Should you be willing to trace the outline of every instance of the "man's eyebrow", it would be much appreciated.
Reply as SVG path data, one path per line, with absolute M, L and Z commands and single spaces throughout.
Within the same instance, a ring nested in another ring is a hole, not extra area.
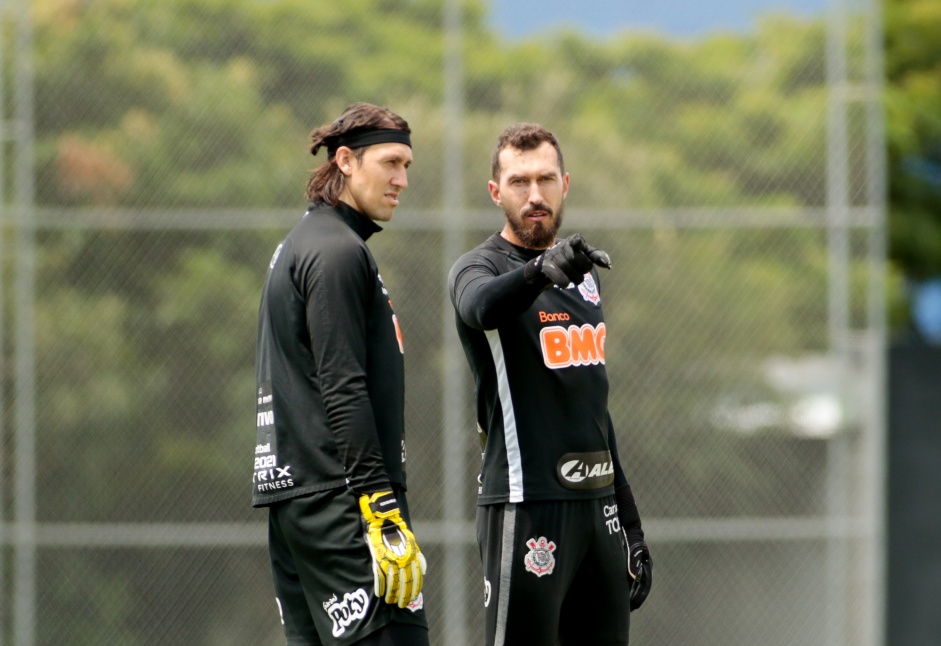
M 548 171 L 535 174 L 538 179 L 553 179 L 560 176 L 558 172 L 554 171 Z M 513 181 L 517 179 L 525 179 L 530 177 L 530 174 L 522 173 L 512 173 L 507 175 L 507 181 Z
M 411 164 L 414 160 L 410 157 L 405 155 L 399 154 L 390 154 L 382 156 L 378 159 L 379 163 L 390 162 L 401 162 L 407 164 Z

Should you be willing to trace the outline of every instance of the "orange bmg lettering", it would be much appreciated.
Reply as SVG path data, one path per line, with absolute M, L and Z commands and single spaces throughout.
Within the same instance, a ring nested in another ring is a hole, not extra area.
M 606 333 L 605 323 L 600 323 L 597 327 L 587 324 L 578 327 L 573 325 L 566 328 L 559 326 L 550 326 L 542 329 L 540 335 L 541 347 L 545 365 L 552 370 L 570 366 L 593 365 L 606 362 L 604 352 Z

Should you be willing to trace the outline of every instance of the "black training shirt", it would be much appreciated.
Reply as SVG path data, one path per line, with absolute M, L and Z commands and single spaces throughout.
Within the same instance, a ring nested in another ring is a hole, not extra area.
M 364 242 L 381 228 L 360 212 L 341 202 L 336 208 L 324 203 L 315 203 L 275 250 L 265 279 L 259 311 L 256 356 L 257 431 L 253 479 L 253 506 L 262 506 L 304 494 L 344 486 L 361 493 L 390 489 L 391 482 L 404 487 L 404 362 L 400 328 L 373 256 Z
M 456 311 L 457 329 L 475 380 L 477 422 L 485 441 L 478 504 L 532 500 L 595 498 L 613 493 L 613 485 L 627 484 L 619 463 L 613 429 L 607 407 L 608 389 L 604 349 L 606 333 L 597 273 L 593 267 L 580 285 L 570 284 L 566 289 L 527 284 L 522 267 L 541 252 L 520 248 L 495 234 L 454 263 L 449 276 L 449 291 Z

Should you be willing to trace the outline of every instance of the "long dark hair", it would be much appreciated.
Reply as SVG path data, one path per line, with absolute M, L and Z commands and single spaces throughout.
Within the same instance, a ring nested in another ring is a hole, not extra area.
M 340 170 L 335 161 L 335 151 L 331 150 L 330 142 L 339 136 L 359 129 L 386 128 L 410 131 L 407 121 L 386 108 L 363 102 L 357 102 L 347 107 L 341 115 L 330 124 L 321 126 L 313 130 L 310 136 L 311 142 L 311 154 L 316 156 L 320 148 L 326 146 L 329 152 L 327 161 L 311 171 L 306 193 L 309 202 L 323 201 L 335 206 L 345 186 L 345 176 Z M 352 149 L 357 160 L 361 163 L 365 148 Z

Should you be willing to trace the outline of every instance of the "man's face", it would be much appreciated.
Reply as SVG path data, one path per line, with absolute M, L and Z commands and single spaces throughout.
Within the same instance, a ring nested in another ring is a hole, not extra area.
M 514 244 L 531 249 L 545 249 L 553 244 L 562 222 L 563 212 L 563 202 L 568 190 L 569 176 L 561 172 L 555 148 L 548 142 L 544 142 L 534 149 L 524 151 L 514 148 L 504 148 L 498 155 L 501 170 L 499 182 L 490 181 L 488 187 L 493 201 L 505 211 L 506 223 L 501 235 Z
M 407 170 L 412 161 L 411 148 L 405 144 L 393 142 L 370 145 L 363 150 L 362 162 L 358 161 L 350 149 L 342 147 L 337 151 L 336 162 L 346 177 L 345 187 L 339 198 L 374 221 L 385 222 L 392 219 L 394 209 L 399 203 L 399 195 L 407 186 Z

